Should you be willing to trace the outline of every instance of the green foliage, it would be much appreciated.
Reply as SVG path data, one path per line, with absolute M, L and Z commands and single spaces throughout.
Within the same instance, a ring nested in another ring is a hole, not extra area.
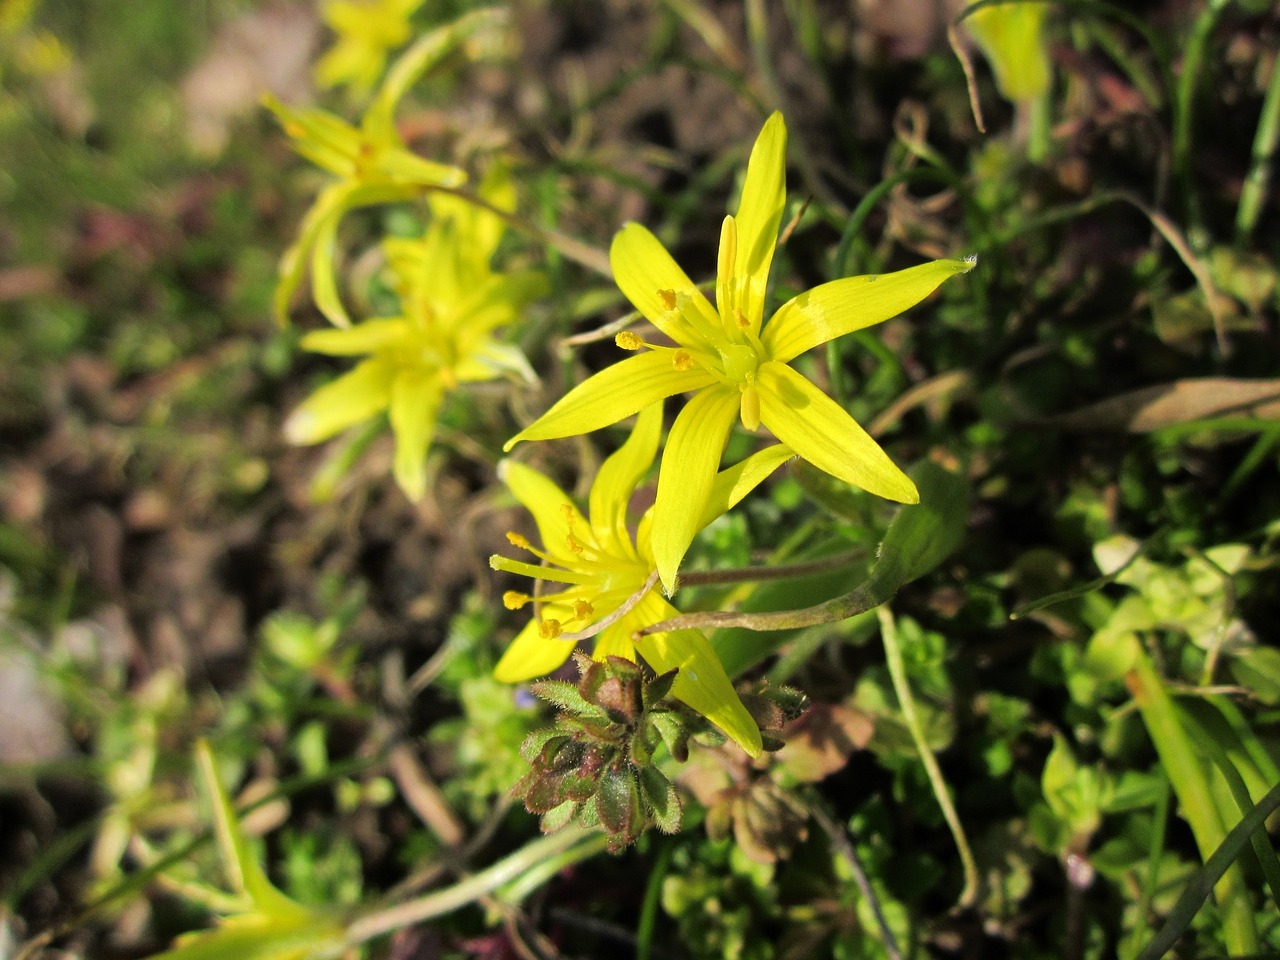
M 235 0 L 131 4 L 127 31 L 112 6 L 0 0 L 0 791 L 4 798 L 3 941 L 17 955 L 208 957 L 615 955 L 700 957 L 1204 957 L 1280 951 L 1280 862 L 1276 848 L 1280 508 L 1274 159 L 1280 139 L 1280 76 L 1267 43 L 1279 26 L 1270 4 L 973 2 L 957 23 L 955 53 L 934 43 L 946 25 L 869 9 L 851 19 L 813 1 L 634 5 L 326 0 L 314 8 Z M 604 427 L 642 410 L 645 462 Z M 548 677 L 575 644 L 617 655 Z M 501 468 L 530 517 L 514 510 L 496 467 L 510 439 L 535 437 Z M 507 529 L 530 557 L 483 569 Z M 534 611 L 522 633 L 497 598 Z M 525 670 L 493 673 L 510 642 Z M 513 789 L 551 835 L 511 805 Z M 219 783 L 244 784 L 236 807 Z

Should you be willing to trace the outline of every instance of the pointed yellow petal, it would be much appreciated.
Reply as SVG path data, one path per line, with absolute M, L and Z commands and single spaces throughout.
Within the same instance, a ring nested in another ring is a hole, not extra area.
M 745 314 L 753 331 L 758 333 L 761 325 L 768 277 L 785 203 L 785 160 L 787 133 L 782 115 L 776 111 L 766 121 L 752 149 L 737 215 L 737 240 L 734 270 L 736 286 L 736 307 Z
M 692 398 L 678 416 L 671 430 L 663 453 L 652 520 L 651 544 L 659 576 L 668 595 L 674 591 L 677 570 L 698 530 L 724 448 L 739 408 L 739 390 L 722 386 L 702 391 Z
M 696 390 L 715 382 L 712 376 L 696 366 L 686 370 L 675 369 L 670 351 L 652 351 L 629 357 L 604 369 L 576 387 L 536 421 L 507 442 L 503 449 L 509 451 L 516 443 L 527 440 L 545 440 L 585 434 L 617 422 L 675 394 Z
M 494 669 L 494 677 L 501 682 L 516 683 L 546 675 L 560 667 L 567 659 L 575 646 L 574 642 L 557 639 L 548 640 L 541 637 L 537 619 L 531 619 L 512 642 Z M 546 616 L 555 616 L 554 610 L 549 605 L 543 609 Z M 566 612 L 565 617 L 573 616 L 571 612 Z
M 576 567 L 580 564 L 567 549 L 566 544 L 572 526 L 577 529 L 576 535 L 581 537 L 588 527 L 587 522 L 568 495 L 549 479 L 532 468 L 508 458 L 498 465 L 498 475 L 514 496 L 533 515 L 545 552 L 566 558 L 565 567 Z
M 293 296 L 303 277 L 309 256 L 314 246 L 319 233 L 327 224 L 340 218 L 349 207 L 350 186 L 344 182 L 328 186 L 321 191 L 303 219 L 298 238 L 283 254 L 279 268 L 279 278 L 273 300 L 274 314 L 282 326 L 288 323 L 289 309 Z
M 410 335 L 410 326 L 401 318 L 376 318 L 345 329 L 324 329 L 310 332 L 303 336 L 300 342 L 302 349 L 312 352 L 332 356 L 353 356 L 371 354 L 394 346 L 404 341 Z
M 287 419 L 283 428 L 287 441 L 296 444 L 318 443 L 384 410 L 388 405 L 394 372 L 387 364 L 375 359 L 362 362 L 349 372 L 316 390 Z
M 396 442 L 393 472 L 397 482 L 408 499 L 415 502 L 424 495 L 426 482 L 425 460 L 427 451 L 435 431 L 437 414 L 442 396 L 442 386 L 436 378 L 424 376 L 420 370 L 402 371 L 394 381 L 390 398 L 389 415 Z
M 589 504 L 590 521 L 598 542 L 611 541 L 614 548 L 630 552 L 631 540 L 626 525 L 628 507 L 632 494 L 652 465 L 656 455 L 662 431 L 663 409 L 662 404 L 654 404 L 640 412 L 631 434 L 621 447 L 604 461 L 591 488 Z
M 771 359 L 786 362 L 814 347 L 850 332 L 865 328 L 892 318 L 921 301 L 949 278 L 969 271 L 976 263 L 976 257 L 963 260 L 939 260 L 883 275 L 871 275 L 839 279 L 819 286 L 796 297 L 781 307 L 764 328 L 762 339 Z
M 672 695 L 711 721 L 754 758 L 763 752 L 759 730 L 736 693 L 722 665 L 704 635 L 699 631 L 687 629 L 645 636 L 634 644 L 641 657 L 659 674 L 675 668 L 680 670 L 672 688 Z M 654 591 L 650 591 L 618 625 L 632 631 L 677 615 L 677 611 Z
M 914 484 L 889 458 L 880 447 L 844 410 L 801 375 L 782 363 L 770 362 L 759 367 L 757 385 L 761 394 L 761 421 L 784 443 L 792 448 L 798 456 L 831 475 L 888 499 L 904 503 L 919 503 L 919 496 Z
M 674 342 L 688 346 L 702 346 L 701 340 L 715 345 L 724 343 L 717 312 L 674 260 L 662 244 L 648 229 L 637 223 L 628 223 L 615 236 L 610 249 L 610 260 L 616 284 L 641 314 Z
M 418 156 L 404 149 L 388 149 L 378 153 L 374 169 L 378 174 L 392 180 L 426 186 L 458 187 L 467 180 L 466 172 L 454 166 L 438 163 Z
M 514 345 L 489 339 L 473 349 L 470 355 L 461 360 L 453 369 L 454 377 L 461 383 L 490 381 L 503 376 L 531 385 L 539 381 L 523 352 Z

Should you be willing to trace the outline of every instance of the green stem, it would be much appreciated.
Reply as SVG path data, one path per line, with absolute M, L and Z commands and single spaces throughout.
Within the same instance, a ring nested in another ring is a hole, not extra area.
M 1226 839 L 1226 831 L 1219 815 L 1205 771 L 1177 717 L 1173 702 L 1145 652 L 1139 649 L 1127 682 L 1185 818 L 1190 826 L 1202 858 L 1207 864 Z M 1238 863 L 1224 870 L 1214 886 L 1215 897 L 1222 915 L 1223 930 L 1228 952 L 1235 955 L 1248 955 L 1258 952 L 1258 936 L 1253 920 L 1249 891 Z
M 527 845 L 500 861 L 452 886 L 409 901 L 364 915 L 350 924 L 347 929 L 346 946 L 352 947 L 378 937 L 453 911 L 474 902 L 546 862 L 558 858 L 575 847 L 594 853 L 597 847 L 594 831 L 571 826 Z
M 928 744 L 909 685 L 904 660 L 897 636 L 893 615 L 887 605 L 879 608 L 878 613 L 888 669 L 902 710 L 902 714 L 959 853 L 965 878 L 964 886 L 958 901 L 958 907 L 967 908 L 976 902 L 979 886 L 979 877 L 976 863 L 935 755 Z
M 1037 165 L 1043 164 L 1050 152 L 1051 128 L 1050 93 L 1046 93 L 1024 104 L 1020 104 L 1020 109 L 1026 109 L 1027 131 L 1027 157 L 1030 162 Z
M 589 244 L 550 228 L 540 226 L 513 213 L 497 207 L 467 189 L 432 186 L 432 191 L 451 195 L 493 214 L 501 219 L 511 227 L 551 247 L 565 257 L 608 278 L 613 277 L 608 254 Z
M 734 568 L 680 573 L 678 586 L 683 587 L 765 581 L 805 577 L 846 567 L 865 557 L 867 551 L 856 550 L 843 552 L 811 561 L 764 567 Z
M 1280 138 L 1280 63 L 1273 62 L 1270 78 L 1252 148 L 1250 169 L 1243 184 L 1236 220 L 1236 243 L 1243 245 L 1248 239 L 1256 224 L 1266 193 L 1271 171 L 1271 166 Z
M 1227 5 L 1227 0 L 1211 0 L 1196 20 L 1186 43 L 1182 67 L 1178 80 L 1173 107 L 1172 155 L 1175 174 L 1184 191 L 1184 197 L 1193 225 L 1197 219 L 1190 167 L 1192 119 L 1196 87 L 1209 38 L 1219 13 Z

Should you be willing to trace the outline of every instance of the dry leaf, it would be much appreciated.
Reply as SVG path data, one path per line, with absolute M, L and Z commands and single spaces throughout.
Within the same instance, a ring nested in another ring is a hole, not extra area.
M 786 733 L 786 744 L 776 755 L 779 765 L 793 778 L 802 782 L 816 782 L 843 768 L 854 751 L 865 748 L 874 733 L 874 723 L 869 716 L 855 709 L 836 704 L 814 704 L 800 718 L 790 725 Z
M 1245 380 L 1226 378 L 1193 378 L 1125 393 L 1049 420 L 1052 425 L 1069 430 L 1127 431 L 1133 433 L 1147 433 L 1167 426 L 1216 417 L 1248 417 L 1264 419 L 1280 419 L 1280 379 L 1260 380 Z

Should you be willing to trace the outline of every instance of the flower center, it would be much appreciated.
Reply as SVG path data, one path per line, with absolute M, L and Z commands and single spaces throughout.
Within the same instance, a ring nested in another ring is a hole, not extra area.
M 536 580 L 562 583 L 566 588 L 556 593 L 531 595 L 509 590 L 502 598 L 507 609 L 520 609 L 531 602 L 539 605 L 539 633 L 545 639 L 558 639 L 569 627 L 575 631 L 574 640 L 593 633 L 592 624 L 605 620 L 645 586 L 648 568 L 633 557 L 619 557 L 602 550 L 589 530 L 575 532 L 575 510 L 566 503 L 564 510 L 567 529 L 563 550 L 542 550 L 535 547 L 523 536 L 509 531 L 507 538 L 512 545 L 528 551 L 542 561 L 541 566 L 497 556 L 490 557 L 490 565 L 495 569 L 529 576 Z

